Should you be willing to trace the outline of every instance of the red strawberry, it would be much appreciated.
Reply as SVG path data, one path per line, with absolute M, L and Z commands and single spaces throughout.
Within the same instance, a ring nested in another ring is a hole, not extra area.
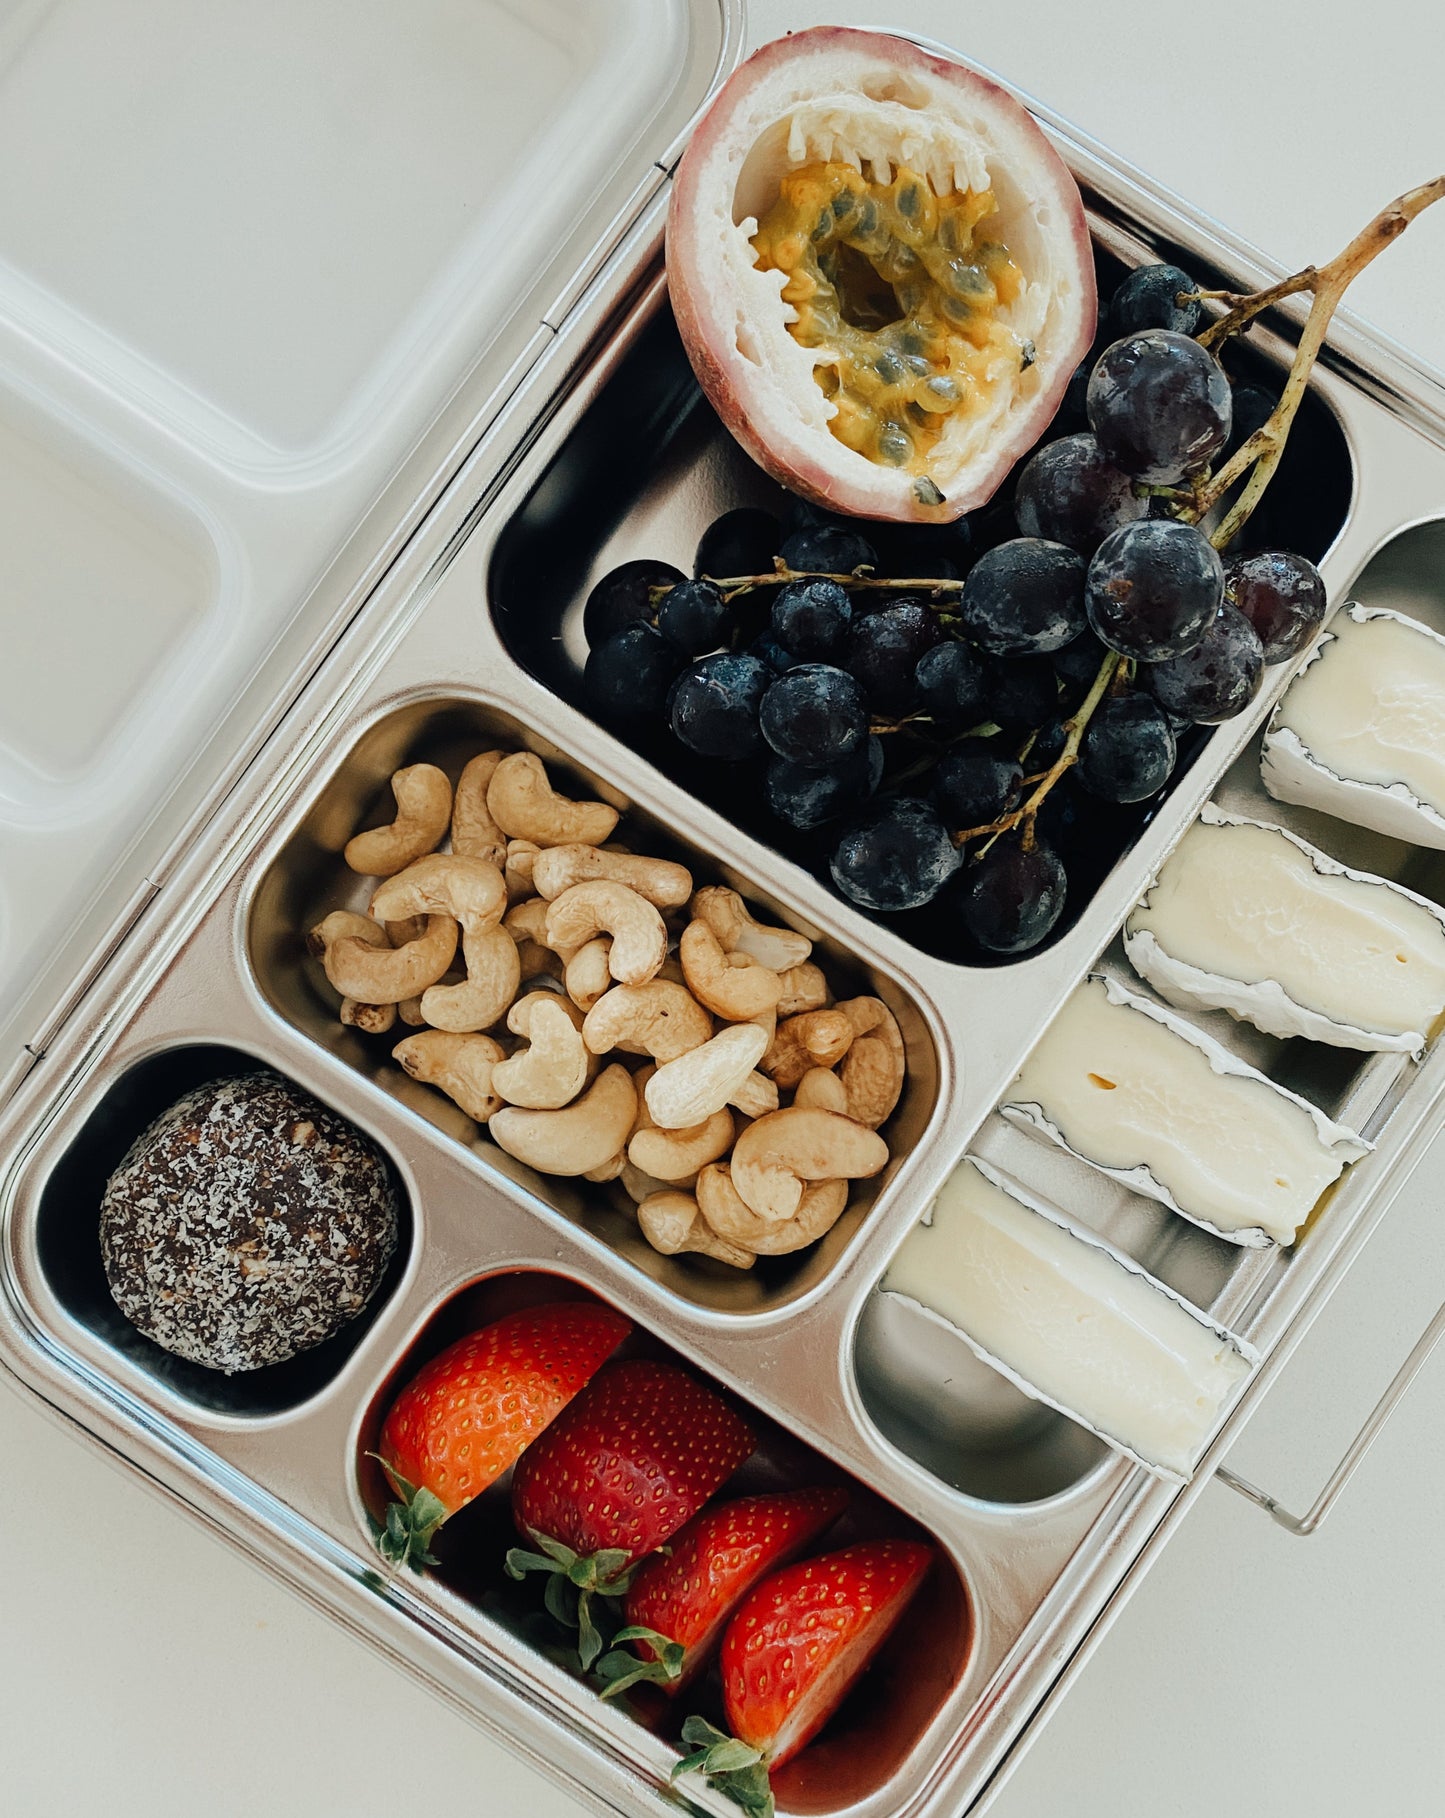
M 888 1540 L 864 1543 L 784 1568 L 757 1586 L 730 1621 L 723 1639 L 721 1661 L 724 1708 L 734 1736 L 725 1736 L 700 1717 L 690 1717 L 683 1727 L 683 1739 L 697 1746 L 674 1768 L 674 1776 L 696 1770 L 704 1772 L 749 1811 L 763 1816 L 773 1811 L 766 1773 L 793 1758 L 824 1726 L 889 1633 L 929 1569 L 935 1549 L 917 1541 Z
M 704 1510 L 676 1537 L 668 1556 L 654 1555 L 640 1567 L 625 1604 L 626 1626 L 613 1640 L 635 1640 L 641 1660 L 621 1650 L 599 1661 L 599 1670 L 609 1682 L 603 1696 L 612 1696 L 645 1679 L 659 1683 L 670 1695 L 683 1688 L 704 1665 L 728 1618 L 759 1580 L 797 1555 L 837 1519 L 849 1501 L 845 1488 L 823 1487 L 735 1500 Z
M 383 1556 L 415 1566 L 431 1562 L 428 1547 L 436 1528 L 499 1478 L 584 1386 L 631 1330 L 631 1323 L 613 1308 L 580 1300 L 523 1309 L 461 1339 L 428 1363 L 397 1396 L 383 1424 L 377 1456 L 403 1501 L 391 1504 L 376 1539 Z
M 589 1595 L 622 1596 L 630 1586 L 633 1564 L 666 1543 L 751 1454 L 755 1438 L 742 1420 L 716 1395 L 676 1365 L 634 1359 L 607 1368 L 521 1460 L 513 1479 L 513 1514 L 518 1530 L 542 1550 L 537 1554 L 514 1548 L 506 1560 L 509 1574 L 520 1579 L 529 1569 L 549 1572 L 548 1607 L 554 1615 L 579 1626 L 583 1669 L 593 1665 L 602 1644 L 589 1619 Z M 574 1612 L 568 1586 L 581 1592 Z

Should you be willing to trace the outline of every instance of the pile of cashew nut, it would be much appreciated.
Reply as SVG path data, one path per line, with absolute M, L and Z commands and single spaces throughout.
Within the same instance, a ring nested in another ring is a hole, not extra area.
M 505 1152 L 544 1173 L 621 1184 L 648 1241 L 663 1254 L 697 1253 L 739 1268 L 810 1245 L 832 1227 L 847 1206 L 851 1181 L 879 1174 L 890 1154 L 878 1130 L 895 1109 L 905 1080 L 904 1041 L 891 1010 L 872 995 L 836 1001 L 804 935 L 756 921 L 738 893 L 718 885 L 696 889 L 687 867 L 611 844 L 619 814 L 601 801 L 574 801 L 556 792 L 535 754 L 492 750 L 470 760 L 455 785 L 433 764 L 415 764 L 394 774 L 395 820 L 354 836 L 344 851 L 351 869 L 378 880 L 366 914 L 335 910 L 311 930 L 307 943 L 341 998 L 340 1020 L 374 1036 L 413 1028 L 391 1051 L 409 1077 L 444 1093 Z

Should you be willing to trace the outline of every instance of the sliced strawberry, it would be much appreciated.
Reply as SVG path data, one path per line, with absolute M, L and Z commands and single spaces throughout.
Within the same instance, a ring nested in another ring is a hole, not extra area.
M 390 1505 L 376 1542 L 385 1557 L 417 1567 L 432 1562 L 428 1544 L 441 1523 L 495 1482 L 577 1394 L 633 1328 L 624 1315 L 597 1303 L 578 1300 L 523 1309 L 459 1340 L 428 1363 L 399 1393 L 384 1421 L 376 1455 L 402 1500 Z
M 703 1510 L 674 1540 L 669 1556 L 655 1555 L 640 1567 L 626 1598 L 626 1624 L 613 1641 L 634 1640 L 640 1660 L 622 1649 L 603 1658 L 597 1669 L 609 1681 L 604 1697 L 612 1696 L 643 1680 L 657 1682 L 670 1694 L 682 1689 L 705 1664 L 728 1619 L 754 1585 L 801 1552 L 840 1516 L 848 1501 L 847 1490 L 834 1486 L 744 1498 Z
M 583 1668 L 590 1668 L 601 1649 L 601 1640 L 589 1618 L 590 1595 L 621 1597 L 630 1588 L 634 1564 L 669 1540 L 749 1456 L 756 1442 L 744 1422 L 716 1395 L 676 1365 L 634 1359 L 607 1368 L 520 1461 L 513 1482 L 513 1516 L 518 1528 L 541 1552 L 513 1549 L 507 1559 L 508 1572 L 517 1579 L 533 1569 L 549 1572 L 548 1608 L 579 1627 Z M 567 1586 L 579 1592 L 574 1612 Z
M 734 1734 L 728 1737 L 699 1717 L 689 1717 L 682 1734 L 694 1751 L 676 1764 L 673 1777 L 698 1770 L 751 1813 L 770 1818 L 773 1806 L 766 1775 L 798 1754 L 833 1714 L 897 1621 L 929 1569 L 935 1549 L 917 1541 L 888 1540 L 861 1544 L 783 1568 L 757 1586 L 730 1620 L 723 1639 L 721 1661 L 724 1708 Z

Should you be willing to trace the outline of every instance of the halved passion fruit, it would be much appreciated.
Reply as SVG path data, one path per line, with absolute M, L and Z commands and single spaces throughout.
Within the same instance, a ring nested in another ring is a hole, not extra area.
M 679 328 L 701 385 L 726 426 L 762 466 L 788 487 L 833 510 L 896 521 L 948 521 L 984 503 L 1053 418 L 1069 378 L 1090 347 L 1097 317 L 1093 261 L 1080 195 L 1067 168 L 1022 105 L 988 79 L 886 34 L 818 27 L 765 46 L 731 76 L 698 127 L 677 172 L 668 225 L 668 283 Z

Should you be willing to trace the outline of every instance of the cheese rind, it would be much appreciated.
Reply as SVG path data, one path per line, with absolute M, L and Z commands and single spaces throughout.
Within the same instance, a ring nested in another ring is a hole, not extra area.
M 1125 953 L 1134 967 L 1167 1001 L 1184 1008 L 1220 1009 L 1269 1033 L 1368 1051 L 1419 1052 L 1445 1007 L 1445 910 L 1392 882 L 1344 866 L 1283 828 L 1225 813 L 1207 804 L 1125 924 Z
M 1291 1242 L 1324 1190 L 1336 1180 L 1346 1164 L 1368 1153 L 1372 1145 L 1248 1065 L 1173 1013 L 1130 992 L 1113 980 L 1094 975 L 1077 988 L 1038 1043 L 999 1108 L 1012 1122 L 1060 1146 L 1135 1192 L 1151 1197 L 1203 1228 L 1245 1247 Z
M 1186 1482 L 1229 1401 L 1250 1373 L 1256 1355 L 1101 1239 L 1072 1229 L 1046 1208 L 1018 1197 L 987 1165 L 969 1156 L 946 1181 L 926 1221 L 907 1236 L 884 1279 L 883 1289 L 907 1298 L 960 1332 L 977 1353 L 1035 1398 L 1054 1406 L 1157 1473 Z
M 1420 622 L 1386 609 L 1351 604 L 1342 608 L 1274 709 L 1264 738 L 1261 767 L 1265 788 L 1277 799 L 1315 808 L 1336 817 L 1418 845 L 1445 850 L 1445 638 Z

